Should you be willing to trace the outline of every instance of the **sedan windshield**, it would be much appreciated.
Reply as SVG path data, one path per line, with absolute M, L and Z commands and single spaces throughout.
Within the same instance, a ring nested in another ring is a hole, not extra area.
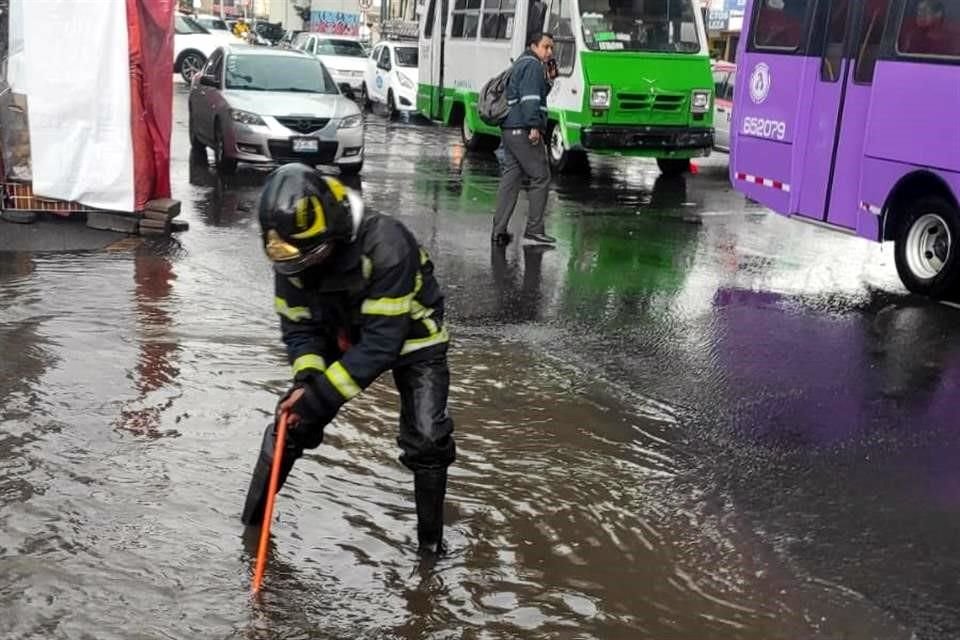
M 614 51 L 632 51 L 696 53 L 700 50 L 693 0 L 581 0 L 580 5 L 584 37 L 587 47 L 593 50 Z
M 227 61 L 225 80 L 227 89 L 239 90 L 338 94 L 338 88 L 319 60 L 297 56 L 241 54 L 230 56 Z
M 418 47 L 396 47 L 395 49 L 397 66 L 404 67 L 414 68 L 418 67 Z
M 320 38 L 317 43 L 317 55 L 345 56 L 352 57 L 365 57 L 367 55 L 359 42 L 349 40 L 329 39 Z

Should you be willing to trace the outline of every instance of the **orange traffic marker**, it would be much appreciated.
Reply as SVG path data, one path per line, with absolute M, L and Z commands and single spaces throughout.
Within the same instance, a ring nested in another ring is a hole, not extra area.
M 252 590 L 255 595 L 260 591 L 267 563 L 267 552 L 276 494 L 279 481 L 279 476 L 286 437 L 288 414 L 287 410 L 280 413 L 276 436 L 275 448 L 268 487 L 268 494 L 261 529 L 254 575 L 252 585 Z

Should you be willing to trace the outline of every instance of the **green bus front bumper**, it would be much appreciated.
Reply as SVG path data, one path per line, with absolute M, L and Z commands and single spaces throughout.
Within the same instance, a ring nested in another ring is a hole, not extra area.
M 603 125 L 586 127 L 580 131 L 580 142 L 583 149 L 601 151 L 629 151 L 668 152 L 699 151 L 712 149 L 714 142 L 713 128 L 676 126 L 627 126 Z

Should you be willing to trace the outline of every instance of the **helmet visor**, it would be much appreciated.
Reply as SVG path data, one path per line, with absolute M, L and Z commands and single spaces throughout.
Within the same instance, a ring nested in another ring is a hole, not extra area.
M 294 275 L 310 267 L 318 265 L 325 261 L 333 251 L 333 242 L 322 243 L 307 250 L 302 251 L 297 247 L 283 240 L 275 230 L 271 230 L 268 234 L 265 246 L 265 252 L 273 264 L 276 271 L 283 275 Z

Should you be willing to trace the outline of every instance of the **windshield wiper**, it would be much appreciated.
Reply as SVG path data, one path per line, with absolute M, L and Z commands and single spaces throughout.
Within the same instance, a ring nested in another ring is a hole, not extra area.
M 251 85 L 234 85 L 227 88 L 235 90 L 260 91 L 267 91 L 268 89 L 264 87 L 257 86 Z
M 287 88 L 283 88 L 273 89 L 274 91 L 285 92 L 315 93 L 321 93 L 320 91 L 313 89 L 302 88 L 296 87 L 289 87 Z

